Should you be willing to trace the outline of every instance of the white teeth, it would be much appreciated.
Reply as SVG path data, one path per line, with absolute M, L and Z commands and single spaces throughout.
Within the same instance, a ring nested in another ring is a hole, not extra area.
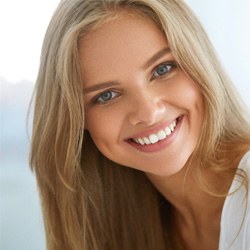
M 149 137 L 150 142 L 153 144 L 159 141 L 158 136 L 154 134 L 151 134 Z
M 143 140 L 145 144 L 149 145 L 151 143 L 149 139 L 146 137 L 144 137 Z
M 169 127 L 171 131 L 172 132 L 174 128 L 173 129 L 173 125 L 172 123 Z
M 162 130 L 158 132 L 157 135 L 158 139 L 161 140 L 165 139 L 166 137 L 166 133 Z
M 161 130 L 155 134 L 148 135 L 150 136 L 148 137 L 138 138 L 134 138 L 133 141 L 141 145 L 145 145 L 154 144 L 161 140 L 163 140 L 173 132 L 177 124 L 177 121 L 175 121 L 172 123 L 167 127 L 163 130 Z
M 171 134 L 172 131 L 171 130 L 168 126 L 166 129 L 165 127 L 165 132 L 167 136 Z
M 176 126 L 176 121 L 174 122 L 172 124 L 171 123 L 169 127 L 170 127 L 171 132 L 175 130 L 174 129 Z
M 138 138 L 139 144 L 144 145 L 145 144 L 143 139 L 139 138 L 139 140 Z

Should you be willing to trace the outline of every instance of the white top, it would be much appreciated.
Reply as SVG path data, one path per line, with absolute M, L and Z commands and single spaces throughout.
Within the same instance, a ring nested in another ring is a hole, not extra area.
M 238 169 L 244 170 L 247 175 L 249 183 L 248 186 L 248 196 L 246 201 L 246 188 L 243 186 L 240 187 L 240 179 L 236 176 L 232 183 L 230 189 L 230 193 L 234 192 L 237 188 L 241 187 L 238 191 L 233 194 L 229 195 L 226 199 L 223 207 L 221 221 L 221 228 L 219 246 L 219 250 L 250 250 L 250 151 L 248 151 L 241 160 Z

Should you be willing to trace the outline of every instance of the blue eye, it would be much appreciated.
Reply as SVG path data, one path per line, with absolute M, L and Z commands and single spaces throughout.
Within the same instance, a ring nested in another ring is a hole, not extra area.
M 165 63 L 158 66 L 154 69 L 153 74 L 153 78 L 155 78 L 163 76 L 169 73 L 174 68 L 176 68 L 176 64 L 173 62 L 168 62 L 170 63 Z
M 96 98 L 96 102 L 101 103 L 105 103 L 110 101 L 116 97 L 119 96 L 117 95 L 119 94 L 114 91 L 108 90 L 102 93 Z

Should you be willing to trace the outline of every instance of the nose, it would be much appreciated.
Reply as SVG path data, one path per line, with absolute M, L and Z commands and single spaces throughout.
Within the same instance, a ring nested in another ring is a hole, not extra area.
M 141 91 L 134 96 L 133 95 L 134 100 L 130 102 L 131 112 L 130 110 L 129 115 L 128 119 L 130 124 L 134 126 L 138 125 L 145 126 L 149 126 L 155 124 L 161 120 L 165 114 L 166 110 L 165 111 L 166 107 L 159 93 L 151 93 L 141 92 Z

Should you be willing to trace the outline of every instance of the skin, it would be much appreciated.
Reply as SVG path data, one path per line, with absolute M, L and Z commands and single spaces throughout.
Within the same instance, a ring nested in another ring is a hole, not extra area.
M 175 60 L 169 51 L 165 53 L 145 67 L 145 65 L 151 57 L 168 47 L 165 36 L 150 22 L 141 18 L 131 17 L 134 19 L 122 17 L 109 22 L 87 35 L 85 39 L 80 41 L 80 49 L 81 67 L 84 79 L 86 127 L 90 133 L 96 145 L 103 154 L 110 159 L 123 165 L 157 175 L 169 176 L 179 171 L 184 165 L 196 146 L 199 137 L 203 116 L 203 101 L 199 90 L 192 80 L 187 77 L 181 69 L 174 67 L 163 77 L 154 77 L 156 67 L 166 62 L 174 62 Z M 168 146 L 154 152 L 147 153 L 139 151 L 125 140 L 136 137 L 141 134 L 150 135 L 152 131 L 157 131 L 165 124 L 169 124 L 179 116 L 183 116 L 181 129 L 173 142 Z M 92 100 L 107 90 L 112 90 L 115 98 L 105 103 L 97 103 Z M 86 90 L 101 83 L 110 83 L 114 82 L 113 86 L 103 87 L 95 92 Z
M 212 197 L 200 190 L 195 183 L 192 170 L 196 166 L 191 166 L 187 169 L 186 163 L 196 147 L 201 131 L 204 110 L 203 103 L 203 98 L 197 86 L 176 64 L 174 57 L 168 49 L 168 43 L 166 38 L 152 22 L 141 17 L 126 12 L 122 12 L 117 18 L 107 22 L 80 40 L 79 47 L 81 71 L 84 79 L 84 92 L 86 127 L 98 149 L 108 158 L 122 165 L 143 171 L 157 188 L 172 204 L 174 208 L 174 220 L 176 227 L 180 234 L 186 249 L 218 249 L 220 217 L 224 199 Z M 166 144 L 148 152 L 141 151 L 128 141 L 129 138 L 139 137 L 143 135 L 149 135 L 174 121 L 178 117 L 182 117 L 178 130 L 173 137 Z M 216 185 L 221 182 L 221 177 L 208 172 L 203 174 Z M 230 182 L 223 182 L 226 187 L 230 187 Z M 161 69 L 166 73 L 160 76 Z M 160 65 L 168 64 L 167 68 Z

